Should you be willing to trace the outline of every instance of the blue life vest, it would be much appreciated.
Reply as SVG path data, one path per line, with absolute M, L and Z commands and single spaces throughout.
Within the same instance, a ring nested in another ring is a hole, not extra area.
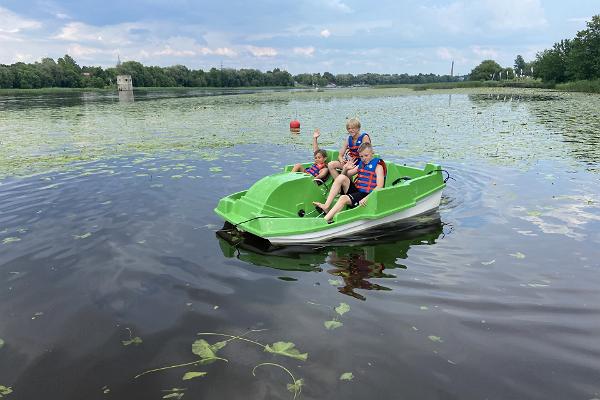
M 356 178 L 354 182 L 355 187 L 360 191 L 365 193 L 369 193 L 373 191 L 377 186 L 377 178 L 376 169 L 377 165 L 382 165 L 384 172 L 384 179 L 387 173 L 387 169 L 384 161 L 378 158 L 373 158 L 369 163 L 365 165 L 361 160 L 358 166 L 358 173 Z
M 324 163 L 322 164 L 312 164 L 312 166 L 303 170 L 307 173 L 310 174 L 315 177 L 317 176 L 322 169 L 326 167 L 326 164 Z
M 362 132 L 364 133 L 360 134 L 356 141 L 356 143 L 352 143 L 352 135 L 348 135 L 348 144 L 347 148 L 348 150 L 348 155 L 352 158 L 350 159 L 355 159 L 359 157 L 358 150 L 360 146 L 363 142 L 365 136 L 369 136 L 366 132 Z

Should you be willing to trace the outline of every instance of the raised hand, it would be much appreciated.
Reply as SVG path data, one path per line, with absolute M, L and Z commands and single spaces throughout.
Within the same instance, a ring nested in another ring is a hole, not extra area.
M 315 139 L 319 137 L 320 137 L 320 132 L 319 128 L 316 128 L 313 133 L 313 138 L 315 138 Z

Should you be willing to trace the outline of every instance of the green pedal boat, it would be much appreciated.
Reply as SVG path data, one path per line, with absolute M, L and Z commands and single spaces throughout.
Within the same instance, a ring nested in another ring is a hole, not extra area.
M 311 202 L 325 202 L 332 180 L 328 179 L 323 185 L 317 185 L 312 176 L 303 172 L 291 173 L 292 165 L 286 166 L 283 172 L 267 176 L 259 180 L 247 190 L 232 194 L 221 199 L 215 209 L 216 214 L 238 230 L 263 238 L 276 245 L 319 243 L 341 238 L 347 238 L 371 229 L 394 224 L 421 215 L 436 211 L 439 206 L 445 182 L 440 166 L 429 163 L 422 169 L 386 162 L 387 174 L 384 188 L 371 193 L 367 205 L 340 211 L 329 225 Z M 329 160 L 337 159 L 337 152 L 328 151 Z M 312 164 L 304 164 L 305 169 Z

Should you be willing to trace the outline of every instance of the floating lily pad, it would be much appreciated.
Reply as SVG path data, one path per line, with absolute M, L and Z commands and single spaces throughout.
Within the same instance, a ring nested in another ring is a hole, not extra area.
M 141 338 L 137 336 L 128 340 L 122 341 L 122 344 L 125 346 L 131 345 L 132 344 L 137 346 L 143 342 Z
M 13 392 L 12 388 L 11 387 L 7 387 L 2 385 L 0 385 L 0 398 L 1 398 L 8 395 Z
M 325 328 L 329 330 L 332 330 L 340 327 L 343 326 L 343 323 L 339 321 L 335 320 L 328 320 L 330 321 L 325 321 L 324 324 Z
M 344 374 L 343 372 L 339 378 L 339 380 L 344 380 L 349 381 L 353 380 L 354 377 L 352 372 L 345 372 Z
M 350 306 L 347 304 L 342 302 L 338 307 L 335 307 L 335 310 L 340 316 L 350 311 Z
M 265 351 L 276 354 L 289 357 L 300 360 L 306 361 L 308 357 L 308 353 L 300 353 L 298 349 L 296 348 L 294 343 L 288 342 L 277 342 L 270 345 L 265 345 Z
M 429 339 L 434 342 L 441 343 L 443 342 L 442 338 L 438 336 L 431 335 L 427 337 L 429 338 Z
M 186 372 L 182 378 L 182 380 L 189 380 L 197 377 L 201 377 L 207 375 L 207 372 L 203 372 L 189 371 L 191 372 Z

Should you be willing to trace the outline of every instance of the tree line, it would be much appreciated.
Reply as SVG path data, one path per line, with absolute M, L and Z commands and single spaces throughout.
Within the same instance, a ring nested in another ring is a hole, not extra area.
M 9 88 L 26 89 L 56 87 L 71 88 L 83 88 L 90 87 L 99 88 L 116 87 L 116 75 L 131 75 L 134 87 L 255 87 L 278 86 L 289 87 L 299 85 L 324 87 L 332 84 L 340 86 L 363 85 L 384 85 L 457 81 L 459 78 L 446 75 L 424 74 L 413 75 L 403 74 L 380 74 L 370 73 L 354 75 L 350 74 L 312 73 L 305 73 L 293 76 L 286 71 L 276 68 L 271 71 L 263 72 L 253 69 L 212 68 L 206 72 L 201 69 L 192 70 L 181 64 L 167 67 L 145 66 L 136 61 L 128 61 L 111 68 L 79 66 L 71 56 L 66 55 L 55 61 L 51 58 L 43 58 L 40 62 L 28 63 L 19 62 L 9 65 L 0 65 L 0 88 Z
M 485 60 L 471 71 L 469 75 L 469 80 L 494 80 L 507 79 L 530 76 L 549 83 L 560 83 L 585 80 L 590 81 L 600 79 L 600 15 L 595 15 L 586 24 L 587 28 L 577 32 L 576 37 L 572 39 L 565 39 L 555 43 L 551 49 L 547 49 L 537 53 L 535 59 L 526 63 L 522 56 L 518 55 L 515 60 L 514 69 L 501 67 L 495 60 Z

